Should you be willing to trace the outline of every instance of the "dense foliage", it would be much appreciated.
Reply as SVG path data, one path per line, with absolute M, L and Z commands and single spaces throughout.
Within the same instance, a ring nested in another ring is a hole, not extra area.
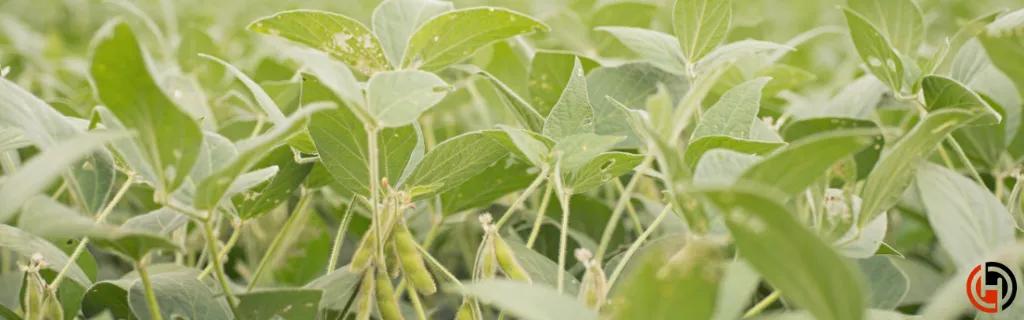
M 1024 10 L 1019 0 L 340 0 L 330 1 L 68 0 L 9 0 L 0 2 L 0 308 L 0 319 L 531 319 L 1022 319 L 1024 299 L 995 314 L 977 312 L 963 290 L 970 271 L 980 263 L 995 260 L 1011 267 L 1021 282 L 1024 187 Z

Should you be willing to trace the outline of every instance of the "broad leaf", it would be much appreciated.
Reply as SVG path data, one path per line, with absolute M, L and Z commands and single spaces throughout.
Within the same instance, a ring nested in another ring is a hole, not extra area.
M 996 249 L 1014 242 L 1016 233 L 1014 220 L 1004 205 L 983 186 L 979 186 L 975 181 L 943 167 L 931 163 L 921 167 L 915 179 L 927 212 L 928 220 L 939 242 L 960 269 L 969 268 L 981 262 Z
M 483 131 L 518 156 L 527 159 L 532 164 L 537 167 L 542 167 L 550 161 L 549 156 L 556 143 L 550 139 L 537 133 L 520 129 L 500 126 L 501 131 L 491 130 Z
M 76 136 L 58 143 L 51 148 L 36 156 L 17 171 L 7 175 L 0 185 L 0 222 L 8 222 L 28 198 L 44 191 L 47 186 L 60 175 L 64 169 L 102 148 L 105 144 L 115 140 L 129 137 L 123 132 L 92 132 Z
M 273 290 L 255 291 L 237 295 L 238 301 L 238 308 L 242 313 L 242 317 L 247 320 L 269 320 L 278 318 L 287 320 L 316 319 L 319 305 L 323 291 L 318 289 L 275 289 Z
M 715 313 L 712 319 L 717 320 L 727 320 L 740 318 L 746 307 L 750 298 L 756 291 L 760 281 L 760 276 L 749 264 L 742 260 L 738 259 L 730 262 L 725 271 L 724 277 L 721 282 L 716 302 Z
M 486 280 L 468 284 L 458 289 L 459 293 L 476 298 L 480 302 L 498 307 L 516 317 L 526 320 L 595 320 L 599 318 L 597 312 L 587 308 L 573 297 L 560 294 L 550 287 L 545 285 L 533 285 L 522 282 L 507 280 Z
M 530 62 L 527 86 L 532 105 L 542 116 L 547 117 L 560 98 L 567 87 L 572 77 L 576 59 L 580 60 L 585 74 L 600 65 L 596 62 L 572 53 L 555 51 L 540 51 L 535 54 Z
M 608 32 L 628 47 L 653 65 L 665 71 L 680 75 L 687 75 L 686 61 L 681 54 L 682 52 L 679 46 L 679 41 L 671 35 L 657 31 L 640 28 L 626 27 L 605 26 L 596 28 L 595 30 Z
M 581 62 L 577 57 L 565 89 L 547 117 L 544 124 L 543 131 L 544 136 L 548 137 L 557 142 L 568 136 L 594 132 L 594 112 L 589 99 L 586 80 Z
M 625 283 L 615 289 L 617 298 L 611 304 L 611 319 L 665 319 L 672 318 L 695 319 L 709 319 L 714 312 L 720 282 L 723 278 L 725 263 L 721 247 L 705 239 L 688 241 L 681 250 L 669 250 L 664 247 L 656 248 L 639 259 L 630 274 L 621 280 Z
M 384 52 L 392 65 L 400 65 L 410 38 L 421 25 L 434 16 L 453 10 L 453 3 L 434 0 L 385 0 L 375 8 L 372 17 L 372 24 L 373 32 L 379 37 Z
M 760 161 L 762 157 L 728 149 L 712 149 L 705 153 L 695 165 L 693 171 L 693 183 L 699 185 L 714 185 L 718 184 L 731 185 L 735 183 L 746 171 Z
M 124 279 L 119 280 L 112 280 L 97 282 L 88 288 L 83 298 L 81 312 L 87 317 L 95 316 L 107 311 L 116 319 L 136 319 L 128 303 L 128 291 L 132 285 L 132 280 Z
M 403 184 L 403 189 L 412 190 L 413 188 L 434 186 L 427 192 L 415 195 L 416 198 L 423 198 L 439 193 L 456 186 L 468 180 L 507 155 L 508 151 L 504 146 L 483 132 L 477 131 L 463 134 L 440 143 L 426 154 L 422 160 Z
M 627 140 L 619 143 L 618 148 L 636 148 L 643 144 L 631 128 L 625 116 L 608 98 L 614 99 L 630 109 L 642 110 L 654 103 L 663 103 L 667 105 L 666 112 L 670 112 L 672 108 L 682 97 L 688 88 L 687 79 L 682 76 L 663 71 L 648 63 L 633 62 L 614 67 L 603 67 L 593 70 L 587 77 L 587 88 L 594 113 L 594 129 L 597 134 L 606 135 L 626 136 Z M 671 119 L 656 119 L 660 121 L 668 121 Z
M 731 189 L 704 189 L 696 191 L 703 195 L 725 216 L 727 224 L 743 257 L 773 286 L 785 294 L 786 301 L 806 309 L 818 319 L 861 319 L 865 303 L 861 287 L 861 280 L 850 264 L 845 261 L 827 244 L 800 223 L 787 208 L 751 186 Z
M 25 138 L 20 129 L 8 128 L 0 128 L 0 153 L 19 149 L 25 147 L 30 146 L 32 143 Z
M 250 191 L 244 191 L 232 199 L 238 209 L 239 217 L 243 219 L 252 219 L 275 208 L 287 200 L 306 178 L 315 164 L 309 163 L 298 163 L 294 161 L 294 156 L 290 148 L 282 146 L 272 151 L 256 164 L 254 168 L 263 168 L 277 165 L 279 171 L 268 183 Z
M 748 154 L 761 155 L 766 155 L 786 145 L 786 143 L 758 141 L 743 139 L 720 135 L 713 135 L 699 138 L 691 142 L 684 151 L 683 159 L 687 168 L 695 168 L 699 160 L 709 151 L 715 149 L 726 149 Z
M 24 259 L 28 259 L 34 255 L 40 254 L 47 264 L 47 268 L 56 272 L 66 267 L 69 259 L 67 254 L 49 242 L 41 238 L 14 227 L 0 223 L 0 247 L 13 251 Z M 88 286 L 92 283 L 84 271 L 77 264 L 73 264 L 68 267 L 67 278 L 83 286 Z
M 453 67 L 465 72 L 479 74 L 491 82 L 503 104 L 511 111 L 522 126 L 527 129 L 533 132 L 542 132 L 544 123 L 544 117 L 532 106 L 523 98 L 511 88 L 495 76 L 473 65 L 458 65 Z
M 852 40 L 859 55 L 869 70 L 895 93 L 902 94 L 903 90 L 904 67 L 901 59 L 890 43 L 880 31 L 861 15 L 848 9 L 844 9 L 844 11 Z
M 563 178 L 567 189 L 571 190 L 575 193 L 584 193 L 596 189 L 608 181 L 630 172 L 643 161 L 644 156 L 620 152 L 605 152 L 592 159 L 574 172 Z
M 231 319 L 230 313 L 224 299 L 209 288 L 200 280 L 196 280 L 199 270 L 182 268 L 178 270 L 150 275 L 150 279 L 162 319 L 172 319 L 183 316 L 189 319 L 208 319 L 212 320 Z M 141 279 L 136 279 L 128 291 L 128 299 L 131 310 L 141 320 L 151 320 L 151 314 Z
M 557 275 L 558 269 L 558 265 L 553 261 L 544 255 L 527 247 L 522 242 L 511 240 L 507 240 L 509 247 L 513 252 L 517 260 L 530 277 L 531 281 L 537 285 L 547 286 L 551 288 L 557 287 L 558 281 Z M 572 274 L 567 271 L 563 271 L 563 275 L 566 280 L 564 289 L 566 294 L 575 295 L 579 292 L 580 287 L 580 283 Z
M 401 66 L 427 70 L 436 70 L 470 57 L 475 51 L 494 42 L 538 31 L 547 31 L 548 27 L 542 23 L 530 17 L 510 10 L 490 7 L 481 7 L 452 11 L 434 17 L 424 23 L 410 38 Z
M 392 128 L 405 126 L 414 123 L 420 115 L 443 99 L 451 89 L 449 85 L 432 73 L 415 70 L 401 70 L 375 73 L 369 80 L 367 86 L 367 92 L 368 112 L 380 127 Z
M 892 309 L 900 305 L 901 301 L 907 293 L 910 285 L 910 281 L 907 275 L 898 266 L 893 263 L 892 259 L 900 259 L 898 258 L 879 255 L 857 261 L 860 271 L 866 278 L 869 289 L 868 300 L 868 306 L 872 308 L 883 309 Z
M 488 206 L 493 202 L 508 194 L 527 187 L 533 182 L 539 171 L 532 165 L 517 157 L 507 156 L 505 158 L 497 161 L 492 165 L 475 176 L 453 188 L 441 193 L 442 214 L 449 215 L 473 208 Z
M 691 65 L 695 64 L 722 42 L 731 24 L 732 16 L 732 0 L 676 0 L 673 11 L 673 27 L 681 48 L 684 59 Z
M 347 266 L 342 266 L 330 273 L 322 276 L 306 284 L 303 288 L 308 289 L 322 289 L 323 293 L 319 302 L 321 308 L 340 311 L 344 310 L 356 293 L 355 290 L 359 285 L 362 275 L 361 273 L 352 273 Z
M 574 170 L 582 166 L 592 160 L 600 154 L 613 148 L 615 144 L 624 139 L 624 137 L 601 136 L 591 133 L 586 133 L 568 136 L 561 140 L 552 148 L 552 152 L 556 157 L 560 157 L 560 164 L 563 170 L 568 171 Z
M 382 71 L 390 70 L 391 66 L 379 41 L 368 28 L 357 21 L 339 14 L 321 11 L 309 10 L 291 10 L 277 13 L 273 15 L 256 20 L 249 25 L 248 29 L 261 33 L 284 38 L 328 53 L 364 74 L 369 75 Z
M 878 29 L 899 53 L 910 55 L 916 54 L 917 49 L 923 41 L 925 34 L 923 16 L 920 8 L 911 0 L 847 0 L 848 7 L 858 13 Z
M 98 97 L 126 128 L 133 130 L 138 134 L 134 140 L 147 162 L 156 172 L 154 184 L 158 192 L 168 194 L 176 189 L 189 174 L 199 152 L 202 134 L 196 121 L 172 102 L 159 86 L 151 74 L 150 63 L 143 51 L 138 40 L 127 23 L 115 21 L 107 24 L 99 31 L 93 52 L 90 73 Z
M 827 118 L 814 118 L 796 121 L 788 123 L 782 130 L 783 137 L 790 142 L 816 135 L 823 134 L 836 130 L 851 129 L 869 129 L 878 130 L 870 147 L 865 148 L 858 152 L 854 157 L 857 169 L 857 179 L 865 179 L 877 163 L 885 144 L 885 139 L 878 127 L 873 121 L 849 118 L 837 117 L 829 117 Z
M 739 85 L 729 90 L 711 107 L 704 114 L 691 136 L 691 141 L 702 137 L 714 135 L 720 135 L 743 139 L 749 138 L 751 123 L 756 118 L 760 105 L 761 93 L 770 78 L 758 78 Z
M 789 195 L 794 195 L 805 189 L 821 177 L 837 162 L 857 152 L 870 145 L 873 140 L 870 136 L 878 133 L 874 130 L 846 130 L 813 136 L 797 141 L 770 155 L 749 169 L 742 175 L 741 179 L 758 182 L 766 185 L 770 185 Z M 793 166 L 797 162 L 800 166 Z

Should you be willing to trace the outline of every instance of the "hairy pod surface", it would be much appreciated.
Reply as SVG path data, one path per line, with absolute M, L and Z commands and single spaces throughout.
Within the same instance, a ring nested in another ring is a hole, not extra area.
M 363 273 L 359 291 L 360 291 L 356 305 L 356 320 L 367 320 L 371 318 L 374 303 L 375 281 L 375 275 L 373 270 L 369 269 Z
M 432 276 L 429 271 L 424 262 L 423 257 L 417 248 L 416 241 L 405 225 L 400 223 L 396 232 L 394 242 L 397 254 L 406 275 L 416 290 L 422 294 L 426 295 L 430 295 L 436 292 L 437 288 Z
M 495 230 L 491 235 L 494 253 L 497 261 L 502 270 L 509 278 L 520 281 L 531 283 L 531 280 L 528 273 L 519 263 L 515 256 L 514 252 Z
M 404 319 L 401 314 L 398 303 L 394 295 L 394 289 L 389 276 L 381 268 L 376 273 L 376 286 L 375 288 L 378 312 L 380 312 L 382 320 L 400 320 Z

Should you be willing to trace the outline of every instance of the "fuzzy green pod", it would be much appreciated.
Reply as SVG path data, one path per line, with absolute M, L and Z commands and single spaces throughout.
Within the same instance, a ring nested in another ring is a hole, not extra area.
M 353 254 L 349 267 L 350 271 L 355 272 L 363 271 L 369 263 L 376 244 L 376 231 L 371 227 L 363 236 L 356 250 Z
M 396 232 L 394 241 L 397 254 L 405 273 L 409 280 L 417 291 L 424 295 L 430 295 L 436 292 L 437 288 L 432 276 L 426 266 L 422 256 L 417 248 L 417 242 L 404 224 L 400 224 Z
M 478 279 L 491 279 L 497 273 L 499 266 L 495 252 L 493 238 L 488 235 L 485 235 L 480 247 L 478 259 L 479 269 Z
M 376 272 L 376 294 L 377 306 L 381 316 L 382 320 L 400 320 L 404 319 L 401 314 L 397 301 L 394 296 L 394 289 L 392 285 L 391 280 L 384 270 L 380 269 Z
M 360 287 L 360 291 L 358 299 L 356 303 L 356 320 L 369 320 L 371 316 L 373 307 L 375 287 L 375 277 L 372 269 L 364 272 Z
M 64 313 L 61 305 L 54 291 L 44 287 L 44 295 L 41 308 L 41 317 L 38 319 L 45 320 L 64 320 Z
M 606 300 L 607 285 L 605 273 L 599 262 L 594 261 L 591 254 L 588 250 L 580 248 L 575 251 L 575 255 L 578 260 L 582 262 L 586 269 L 582 281 L 579 296 L 580 301 L 584 303 L 585 305 L 594 309 L 598 309 L 605 304 Z
M 518 262 L 513 251 L 495 230 L 491 236 L 493 244 L 494 252 L 497 261 L 500 267 L 509 278 L 527 283 L 531 283 L 531 279 L 526 271 Z
M 474 320 L 479 318 L 479 311 L 478 306 L 472 298 L 468 297 L 464 297 L 463 301 L 455 318 L 457 320 Z
M 44 313 L 43 304 L 45 297 L 45 293 L 48 289 L 39 274 L 37 270 L 31 269 L 26 272 L 26 278 L 23 307 L 24 309 L 25 319 L 41 319 Z
M 399 274 L 402 269 L 398 252 L 395 245 L 395 241 L 392 239 L 387 242 L 385 250 L 385 261 L 387 273 L 391 279 L 396 278 Z

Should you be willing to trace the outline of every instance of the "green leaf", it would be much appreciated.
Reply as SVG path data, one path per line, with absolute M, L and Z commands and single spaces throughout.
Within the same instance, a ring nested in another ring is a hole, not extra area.
M 189 177 L 193 182 L 197 182 L 201 181 L 212 174 L 218 172 L 236 156 L 238 152 L 233 143 L 228 139 L 218 134 L 210 132 L 203 132 L 204 138 L 202 145 L 200 147 L 200 151 L 195 164 L 192 169 Z
M 81 312 L 87 317 L 92 317 L 107 311 L 116 319 L 136 319 L 128 303 L 128 291 L 132 285 L 132 280 L 122 279 L 97 282 L 88 288 L 83 298 Z
M 681 54 L 682 52 L 679 46 L 679 41 L 672 36 L 658 31 L 631 27 L 605 26 L 594 29 L 600 31 L 608 32 L 628 47 L 653 65 L 665 71 L 680 75 L 687 75 L 686 60 Z
M 1016 233 L 1014 220 L 1004 205 L 983 186 L 979 185 L 974 181 L 948 169 L 932 164 L 926 164 L 919 169 L 916 180 L 927 214 L 928 220 L 940 244 L 960 269 L 969 268 L 983 260 L 998 248 L 1014 243 Z
M 631 109 L 642 110 L 651 102 L 666 103 L 669 110 L 679 101 L 688 89 L 687 81 L 685 77 L 663 71 L 650 64 L 641 62 L 633 62 L 614 67 L 603 67 L 593 70 L 587 77 L 587 83 L 589 96 L 594 112 L 594 129 L 597 134 L 605 135 L 626 136 L 627 140 L 618 144 L 618 148 L 637 148 L 643 144 L 631 128 L 624 114 L 610 101 L 609 97 Z M 665 121 L 670 119 L 657 119 Z
M 788 123 L 781 131 L 786 141 L 795 141 L 812 136 L 838 130 L 849 129 L 868 129 L 877 131 L 871 146 L 863 149 L 857 153 L 854 157 L 857 169 L 857 179 L 862 179 L 866 178 L 876 164 L 880 156 L 885 144 L 885 139 L 875 122 L 867 120 L 839 117 L 829 117 L 825 118 L 816 118 L 800 120 Z
M 559 271 L 558 266 L 556 263 L 544 255 L 527 247 L 523 243 L 509 239 L 506 241 L 513 252 L 517 260 L 530 277 L 534 284 L 553 288 L 557 287 L 558 281 L 557 275 Z M 566 294 L 575 295 L 579 292 L 580 283 L 572 274 L 567 271 L 562 271 L 563 275 L 566 280 L 564 289 Z
M 231 162 L 218 172 L 211 175 L 199 183 L 196 189 L 195 209 L 205 210 L 215 207 L 230 189 L 238 177 L 251 168 L 268 152 L 291 137 L 305 129 L 311 115 L 326 110 L 334 109 L 333 105 L 316 104 L 305 106 L 293 114 L 284 122 L 275 126 L 268 132 L 258 136 L 241 141 L 236 144 L 239 153 Z
M 917 53 L 917 49 L 923 41 L 925 34 L 923 16 L 920 8 L 911 0 L 847 0 L 849 8 L 859 14 L 873 25 L 878 27 L 879 30 L 898 52 L 908 55 L 913 55 Z
M 452 67 L 470 73 L 479 74 L 491 82 L 494 87 L 498 91 L 498 95 L 504 105 L 511 111 L 522 126 L 527 129 L 533 132 L 543 132 L 544 117 L 521 96 L 499 79 L 490 73 L 483 70 L 473 65 L 457 65 Z
M 730 43 L 717 48 L 708 54 L 696 64 L 696 70 L 697 74 L 711 73 L 716 68 L 745 59 L 757 58 L 758 55 L 779 55 L 783 52 L 796 50 L 790 46 L 773 42 L 747 39 Z M 724 69 L 728 69 L 727 65 Z
M 730 27 L 732 20 L 732 4 L 730 0 L 677 0 L 673 9 L 673 29 L 681 47 L 683 57 L 690 65 L 694 65 L 723 41 Z
M 856 259 L 865 259 L 879 254 L 885 247 L 883 241 L 886 235 L 888 226 L 888 215 L 884 213 L 861 225 L 860 223 L 855 223 L 846 230 L 843 234 L 833 241 L 833 247 L 843 256 Z M 825 210 L 826 225 L 836 226 L 841 225 L 849 225 L 862 219 L 862 199 L 854 194 L 850 200 L 847 200 L 846 192 L 840 189 L 828 188 L 825 193 L 823 206 Z
M 711 319 L 718 320 L 728 320 L 740 318 L 749 302 L 750 298 L 756 291 L 760 281 L 760 276 L 749 264 L 739 258 L 738 260 L 731 261 L 726 268 L 724 276 L 720 285 L 714 315 Z
M 504 146 L 483 132 L 476 131 L 463 134 L 447 140 L 439 144 L 427 153 L 403 184 L 403 188 L 407 190 L 436 184 L 441 185 L 429 192 L 418 195 L 417 199 L 425 198 L 456 186 L 468 180 L 507 155 L 508 151 Z
M 290 148 L 283 146 L 272 151 L 256 164 L 254 168 L 264 168 L 276 165 L 280 170 L 267 184 L 260 186 L 249 192 L 244 192 L 232 199 L 238 209 L 238 214 L 241 219 L 252 219 L 275 208 L 287 200 L 306 178 L 313 168 L 314 163 L 298 163 L 294 161 L 294 156 Z
M 7 222 L 17 212 L 28 198 L 41 192 L 66 168 L 102 148 L 108 142 L 128 137 L 124 132 L 90 132 L 73 137 L 58 143 L 35 157 L 16 172 L 9 173 L 0 185 L 0 222 Z
M 221 65 L 243 83 L 250 92 L 263 112 L 269 117 L 270 122 L 276 125 L 283 123 L 286 119 L 284 114 L 273 99 L 267 93 L 262 87 L 250 78 L 243 72 L 229 63 L 216 57 L 210 55 L 199 53 L 200 57 L 213 61 Z
M 323 165 L 339 184 L 350 193 L 369 196 L 368 138 L 364 125 L 348 108 L 343 107 L 315 114 L 310 123 L 309 129 L 315 143 Z M 411 126 L 383 129 L 379 134 L 378 143 L 381 177 L 387 177 L 389 181 L 400 182 L 406 168 L 422 140 L 415 127 Z M 306 94 L 313 94 L 313 79 L 307 81 Z
M 528 320 L 595 320 L 599 318 L 597 312 L 587 308 L 574 298 L 558 293 L 551 287 L 509 280 L 499 280 L 495 279 L 471 283 L 457 289 L 459 293 L 473 297 L 483 303 L 493 305 L 521 319 Z
M 867 69 L 897 94 L 903 94 L 904 67 L 902 60 L 882 33 L 875 28 L 871 23 L 858 13 L 849 9 L 844 9 L 851 38 L 861 59 L 866 65 Z
M 508 194 L 527 187 L 535 180 L 539 170 L 517 157 L 506 156 L 475 176 L 453 188 L 441 193 L 442 213 L 447 216 L 470 209 L 489 205 L 493 202 Z
M 976 18 L 964 25 L 947 41 L 941 44 L 927 64 L 932 67 L 926 67 L 922 69 L 932 74 L 945 74 L 949 71 L 952 61 L 959 53 L 967 42 L 985 31 L 985 26 L 994 21 L 1001 11 L 996 11 Z
M 536 167 L 542 167 L 549 162 L 549 155 L 556 143 L 550 139 L 537 133 L 515 128 L 500 126 L 501 131 L 493 130 L 483 131 L 518 156 L 527 159 Z
M 671 318 L 694 319 L 709 319 L 714 312 L 720 282 L 724 274 L 725 262 L 720 247 L 705 239 L 687 241 L 686 245 L 680 250 L 671 250 L 661 247 L 645 254 L 624 281 L 623 285 L 617 287 L 616 297 L 612 302 L 611 319 L 666 319 Z
M 893 309 L 898 306 L 909 290 L 910 281 L 906 273 L 893 263 L 892 259 L 897 259 L 891 257 L 879 255 L 864 259 L 857 260 L 858 265 L 861 272 L 866 278 L 869 289 L 868 300 L 868 306 L 872 308 L 883 309 Z
M 19 149 L 25 147 L 30 146 L 32 143 L 26 139 L 20 129 L 10 128 L 0 128 L 0 153 Z
M 392 65 L 400 65 L 410 38 L 421 25 L 434 16 L 453 10 L 453 3 L 433 0 L 385 0 L 375 8 L 372 17 L 373 33 L 380 37 L 382 48 Z
M 1016 85 L 1018 92 L 1024 92 L 1024 66 L 1020 62 L 1020 55 L 1024 48 L 1024 36 L 1016 32 L 1000 30 L 992 30 L 991 25 L 998 25 L 994 22 L 978 37 L 995 67 L 1011 78 Z
M 584 74 L 599 66 L 596 61 L 567 52 L 549 51 L 541 51 L 536 53 L 530 62 L 527 86 L 531 101 L 537 112 L 542 116 L 547 117 L 558 102 L 572 79 L 576 60 L 580 60 Z
M 715 183 L 729 185 L 734 184 L 742 175 L 746 171 L 763 158 L 761 157 L 728 149 L 712 149 L 705 153 L 696 164 L 693 170 L 693 183 L 700 185 L 714 185 Z
M 391 66 L 379 41 L 368 28 L 357 21 L 339 14 L 321 11 L 309 10 L 292 10 L 280 12 L 254 21 L 247 28 L 253 31 L 280 37 L 326 52 L 364 74 L 369 75 L 383 71 L 390 70 Z
M 61 142 L 82 134 L 81 128 L 76 128 L 69 118 L 62 115 L 50 106 L 18 85 L 0 77 L 0 126 L 7 127 L 8 132 L 18 131 L 23 138 L 5 141 L 0 137 L 0 150 L 11 148 L 19 148 L 33 144 L 43 150 L 54 148 Z M 115 176 L 114 161 L 105 150 L 97 150 L 69 164 L 71 169 L 63 171 L 65 181 L 73 195 L 82 202 L 85 210 L 90 213 L 97 213 L 105 203 L 112 190 Z M 0 221 L 4 221 L 1 214 Z
M 821 177 L 837 162 L 863 149 L 871 144 L 873 140 L 870 136 L 878 134 L 877 130 L 845 130 L 812 136 L 795 142 L 780 150 L 770 155 L 749 169 L 742 175 L 741 179 L 748 180 L 770 185 L 791 196 L 801 192 Z M 800 166 L 793 166 L 797 162 Z
M 941 76 L 930 75 L 925 77 L 922 81 L 922 93 L 926 99 L 925 108 L 930 112 L 947 109 L 966 110 L 977 113 L 978 117 L 969 124 L 973 125 L 986 125 L 1000 123 L 1002 116 L 989 105 L 979 96 L 971 90 L 955 80 Z
M 286 320 L 316 319 L 319 305 L 323 291 L 318 289 L 296 289 L 288 288 L 249 292 L 237 295 L 238 301 L 238 308 L 242 313 L 242 317 L 246 320 L 267 320 L 280 318 Z
M 568 189 L 577 194 L 591 191 L 599 187 L 608 181 L 630 172 L 643 161 L 644 156 L 620 152 L 605 152 L 592 159 L 574 172 L 563 178 Z
M 565 90 L 547 117 L 543 129 L 543 135 L 557 142 L 568 136 L 594 132 L 594 111 L 589 100 L 586 81 L 581 62 L 577 57 Z
M 441 101 L 451 89 L 449 85 L 432 73 L 415 70 L 401 70 L 375 73 L 369 80 L 367 86 L 368 113 L 376 120 L 378 126 L 391 128 L 404 126 L 414 123 L 421 114 Z
M 196 280 L 199 270 L 182 268 L 182 269 L 167 272 L 151 274 L 150 279 L 162 319 L 173 319 L 177 317 L 184 317 L 190 319 L 208 319 L 212 320 L 231 319 L 225 300 L 207 287 L 201 280 Z M 140 320 L 152 320 L 149 308 L 141 279 L 136 279 L 128 291 L 128 301 L 132 311 Z
M 176 189 L 189 174 L 199 152 L 202 134 L 196 121 L 171 101 L 158 85 L 150 73 L 150 64 L 130 27 L 125 22 L 115 21 L 107 24 L 97 33 L 90 72 L 98 97 L 126 128 L 133 130 L 138 134 L 134 140 L 146 160 L 156 173 L 156 180 L 152 182 L 159 193 L 169 193 Z
M 773 64 L 758 71 L 754 76 L 761 77 L 769 77 L 773 79 L 766 86 L 764 90 L 764 96 L 771 97 L 785 90 L 794 89 L 817 79 L 815 74 L 801 68 L 784 64 Z
M 695 140 L 702 137 L 716 135 L 728 136 L 741 139 L 749 138 L 751 123 L 756 118 L 760 105 L 761 93 L 765 86 L 771 79 L 763 77 L 745 82 L 729 90 L 711 107 L 704 113 L 703 117 L 694 130 L 690 140 Z
M 530 17 L 510 10 L 490 7 L 480 7 L 452 11 L 434 17 L 424 23 L 412 36 L 409 40 L 402 64 L 402 68 L 411 68 L 427 70 L 436 70 L 470 57 L 477 50 L 494 42 L 538 31 L 547 31 L 549 27 Z
M 561 166 L 564 170 L 569 171 L 577 169 L 595 158 L 602 153 L 611 149 L 620 141 L 625 137 L 619 137 L 603 136 L 591 133 L 585 133 L 565 137 L 552 148 L 552 152 L 561 158 Z
M 306 284 L 303 288 L 308 289 L 322 289 L 323 293 L 319 302 L 321 308 L 340 311 L 345 309 L 356 293 L 355 290 L 359 285 L 363 274 L 350 272 L 348 266 L 343 266 Z
M 851 266 L 845 261 L 826 243 L 796 219 L 794 214 L 781 204 L 763 195 L 764 191 L 752 186 L 728 189 L 705 188 L 695 192 L 702 194 L 719 209 L 726 219 L 726 224 L 734 237 L 737 248 L 745 259 L 773 286 L 785 294 L 786 301 L 806 309 L 817 319 L 861 319 L 865 303 L 862 293 L 860 278 Z
M 687 147 L 684 152 L 683 158 L 687 168 L 695 168 L 701 158 L 708 152 L 714 149 L 726 149 L 743 153 L 764 156 L 786 145 L 786 143 L 758 141 L 742 139 L 719 135 L 713 135 L 703 137 L 692 141 Z
M 818 318 L 804 310 L 799 311 L 794 311 L 778 312 L 752 318 L 752 320 L 813 320 Z M 875 320 L 899 320 L 918 319 L 917 317 L 900 313 L 895 311 L 870 309 L 866 309 L 863 313 L 865 313 L 864 319 Z
M 36 254 L 40 254 L 47 263 L 47 269 L 58 272 L 67 265 L 69 258 L 62 250 L 45 240 L 20 229 L 4 224 L 0 224 L 0 246 L 14 252 L 23 258 L 28 259 Z M 71 264 L 66 274 L 69 279 L 83 286 L 88 286 L 92 284 L 85 272 L 76 264 Z

